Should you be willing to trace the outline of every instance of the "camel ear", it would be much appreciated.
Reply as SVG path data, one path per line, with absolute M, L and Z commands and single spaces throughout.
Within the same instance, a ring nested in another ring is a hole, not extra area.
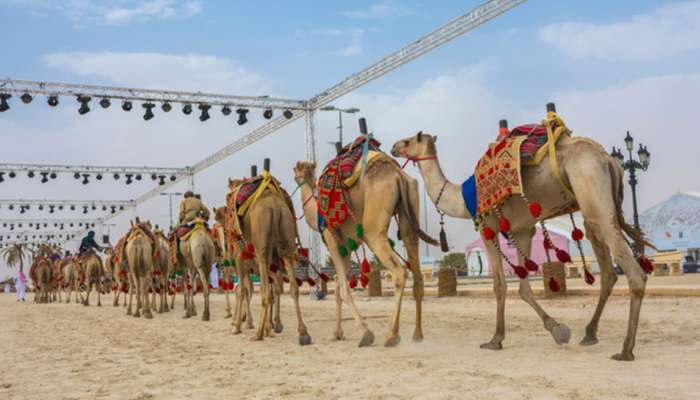
M 423 133 L 424 132 L 420 131 L 417 134 L 417 141 L 420 142 L 422 141 L 422 137 Z
M 315 161 L 311 163 L 312 168 L 315 169 L 317 165 Z
M 435 136 L 432 137 L 432 142 L 435 143 L 436 143 L 438 138 L 436 134 Z

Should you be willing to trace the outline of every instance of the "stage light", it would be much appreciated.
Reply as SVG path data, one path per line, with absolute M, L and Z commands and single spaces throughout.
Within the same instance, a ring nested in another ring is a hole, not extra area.
M 57 178 L 57 174 L 55 172 L 51 172 L 49 176 L 51 179 L 55 179 Z
M 118 173 L 115 173 L 113 176 L 115 180 L 118 180 L 120 177 Z
M 246 123 L 248 120 L 246 116 L 249 111 L 248 109 L 247 109 L 240 108 L 236 110 L 236 112 L 238 115 L 238 122 L 237 120 L 238 125 L 242 125 Z
M 8 102 L 6 101 L 12 97 L 12 95 L 8 93 L 0 93 L 0 112 L 4 112 L 8 110 L 10 107 Z
M 130 101 L 123 101 L 121 107 L 124 111 L 131 111 L 132 107 L 132 102 Z
M 151 179 L 154 180 L 158 179 L 157 178 L 157 175 L 154 173 L 151 174 Z
M 166 113 L 171 111 L 172 109 L 172 105 L 168 102 L 164 102 L 161 107 L 162 111 L 166 112 Z
M 127 178 L 126 180 L 126 184 L 128 185 L 132 183 L 133 182 L 132 180 L 133 174 L 125 174 L 126 178 Z
M 165 183 L 165 177 L 164 175 L 160 175 L 158 178 L 159 178 L 159 185 L 164 185 Z
M 71 211 L 75 211 L 76 206 L 75 205 L 71 205 L 70 208 Z
M 25 213 L 25 209 L 23 208 L 24 207 L 20 208 L 20 213 L 23 214 Z
M 107 206 L 105 205 L 103 205 L 102 208 L 103 211 L 106 211 L 107 210 Z
M 90 111 L 88 104 L 91 99 L 92 98 L 88 96 L 78 95 L 77 97 L 77 101 L 81 103 L 81 105 L 78 111 L 80 115 L 84 115 Z
M 33 99 L 33 98 L 30 94 L 25 92 L 20 98 L 23 103 L 26 104 L 30 104 Z
M 273 116 L 273 110 L 271 109 L 266 109 L 263 113 L 264 118 L 267 119 L 271 119 Z
M 119 210 L 124 210 L 124 206 L 119 206 Z
M 55 209 L 55 206 L 53 205 L 49 205 L 49 213 L 54 213 Z
M 4 182 L 4 174 L 5 174 L 4 172 L 0 172 L 0 183 L 3 182 Z
M 153 103 L 147 102 L 149 103 L 143 103 L 142 106 L 146 110 L 144 115 L 143 118 L 146 122 L 154 117 L 154 112 L 153 114 L 152 110 L 155 106 L 155 104 Z
M 174 175 L 171 175 L 170 178 L 171 181 L 174 181 L 178 178 Z
M 48 98 L 47 103 L 49 106 L 54 107 L 58 105 L 59 103 L 59 101 L 58 96 L 54 95 L 50 95 Z
M 87 185 L 89 183 L 89 179 L 88 179 L 90 175 L 86 173 L 82 175 L 83 178 L 82 183 L 83 185 Z
M 210 105 L 206 104 L 199 104 L 198 109 L 201 110 L 201 114 L 199 118 L 199 119 L 202 123 L 210 118 L 208 111 L 211 107 Z
M 64 206 L 63 205 L 59 205 L 58 208 L 59 210 L 63 210 L 64 208 Z
M 109 107 L 111 104 L 110 100 L 109 99 L 105 97 L 106 98 L 102 98 L 99 103 L 101 107 L 105 109 Z
M 136 180 L 139 181 L 142 179 L 142 175 L 141 174 L 137 174 L 135 177 Z
M 43 183 L 47 183 L 49 179 L 48 178 L 48 172 L 41 172 L 40 174 L 42 177 L 41 182 Z
M 10 171 L 8 175 L 10 178 L 14 178 L 16 177 L 16 173 L 14 171 Z
M 192 108 L 191 104 L 185 104 L 182 109 L 182 112 L 186 115 L 187 115 L 191 114 L 192 110 Z
M 33 178 L 35 175 L 34 171 L 29 171 L 28 173 L 28 177 L 31 178 Z
M 89 207 L 85 206 L 83 208 L 83 214 L 87 214 L 88 212 L 88 208 Z M 72 224 L 71 225 L 72 227 Z
M 116 207 L 115 206 L 111 206 L 111 212 L 113 215 L 116 211 Z
M 287 119 L 291 119 L 293 116 L 293 112 L 290 110 L 285 110 L 283 113 L 284 117 Z
M 9 210 L 13 210 L 14 208 L 14 206 L 15 205 L 11 204 L 8 206 Z
M 38 207 L 39 210 L 43 210 L 44 209 L 44 205 L 40 204 Z
M 102 180 L 103 176 L 102 174 L 97 174 L 96 177 L 97 180 Z
M 80 179 L 80 174 L 79 172 L 75 172 L 74 175 L 74 179 Z
M 227 116 L 231 114 L 231 110 L 229 106 L 224 106 L 221 110 L 222 114 L 225 116 Z
M 96 209 L 96 205 L 94 204 L 92 204 L 91 208 L 94 212 Z

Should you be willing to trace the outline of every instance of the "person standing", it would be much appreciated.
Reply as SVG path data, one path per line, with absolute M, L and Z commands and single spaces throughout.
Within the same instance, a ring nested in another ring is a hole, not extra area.
M 16 279 L 16 286 L 17 300 L 19 303 L 20 299 L 23 303 L 25 300 L 25 294 L 27 282 L 27 279 L 22 270 L 20 270 Z

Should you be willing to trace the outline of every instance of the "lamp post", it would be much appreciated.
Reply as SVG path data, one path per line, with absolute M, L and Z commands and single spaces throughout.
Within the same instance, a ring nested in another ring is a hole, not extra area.
M 640 230 L 637 202 L 636 186 L 638 182 L 637 177 L 637 170 L 647 171 L 650 159 L 650 154 L 646 147 L 640 143 L 637 153 L 639 160 L 634 159 L 632 152 L 634 145 L 634 139 L 627 130 L 626 136 L 624 140 L 626 148 L 628 152 L 628 158 L 626 159 L 621 149 L 613 147 L 611 155 L 616 159 L 624 170 L 629 171 L 629 183 L 631 188 L 633 205 L 633 220 L 635 229 Z M 637 254 L 643 254 L 643 246 L 635 244 L 635 250 Z
M 179 196 L 183 195 L 183 193 L 177 192 L 164 192 L 159 194 L 162 196 L 168 196 L 169 198 L 169 214 L 170 228 L 172 228 L 175 224 L 173 220 L 172 202 L 173 196 Z
M 352 108 L 342 109 L 331 105 L 320 108 L 320 110 L 325 111 L 338 111 L 339 123 L 338 127 L 339 133 L 339 142 L 342 148 L 343 140 L 343 135 L 342 128 L 343 130 L 342 115 L 343 113 L 347 113 L 352 114 L 356 113 L 360 111 L 359 109 L 354 107 Z

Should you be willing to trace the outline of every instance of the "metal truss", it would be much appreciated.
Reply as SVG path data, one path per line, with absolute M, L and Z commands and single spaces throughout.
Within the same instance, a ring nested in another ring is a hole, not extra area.
M 39 230 L 47 228 L 58 228 L 62 229 L 65 227 L 81 227 L 85 226 L 87 228 L 94 227 L 101 222 L 99 219 L 0 219 L 0 227 L 13 229 L 16 227 L 21 229 L 25 227 L 32 228 Z
M 190 168 L 138 167 L 108 166 L 74 165 L 42 164 L 34 164 L 0 163 L 0 182 L 17 177 L 17 172 L 26 172 L 29 179 L 39 175 L 42 183 L 46 183 L 53 179 L 57 179 L 57 174 L 62 173 L 72 174 L 75 179 L 82 179 L 83 184 L 89 183 L 89 178 L 94 178 L 99 181 L 108 175 L 116 180 L 124 175 L 126 184 L 131 184 L 134 180 L 139 181 L 145 177 L 150 177 L 151 180 L 158 181 L 159 185 L 164 185 L 167 180 L 174 181 L 179 176 L 187 177 L 192 175 Z

